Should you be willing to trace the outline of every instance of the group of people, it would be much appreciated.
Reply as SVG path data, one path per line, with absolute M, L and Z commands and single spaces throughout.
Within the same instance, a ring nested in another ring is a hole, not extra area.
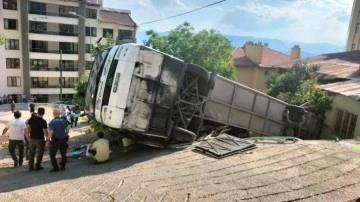
M 55 108 L 53 110 L 53 118 L 47 125 L 47 122 L 43 117 L 45 113 L 45 108 L 39 107 L 36 112 L 30 108 L 32 112 L 31 117 L 26 121 L 21 118 L 21 111 L 14 111 L 14 119 L 9 122 L 3 130 L 2 135 L 6 134 L 7 131 L 10 130 L 9 141 L 9 152 L 14 162 L 14 167 L 23 165 L 25 141 L 28 146 L 30 152 L 28 158 L 29 171 L 37 171 L 45 169 L 41 165 L 45 148 L 45 147 L 49 147 L 49 154 L 52 166 L 51 172 L 57 172 L 66 168 L 68 143 L 69 138 L 70 126 L 73 123 L 77 124 L 77 120 L 69 123 L 67 119 L 62 116 L 62 110 Z M 95 141 L 89 151 L 95 159 L 97 164 L 109 160 L 109 144 L 108 140 L 104 139 L 104 132 L 98 132 L 99 141 Z M 57 161 L 56 154 L 60 150 L 61 158 L 60 164 Z M 15 149 L 18 148 L 18 157 L 16 154 Z
M 61 118 L 63 118 L 68 121 L 69 124 L 72 129 L 73 126 L 77 127 L 78 120 L 80 112 L 80 108 L 78 104 L 75 104 L 75 105 L 71 110 L 69 106 L 65 106 L 61 109 L 60 114 Z

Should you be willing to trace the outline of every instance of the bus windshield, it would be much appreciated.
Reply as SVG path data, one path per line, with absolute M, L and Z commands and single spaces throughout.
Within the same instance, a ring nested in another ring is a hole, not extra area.
M 94 112 L 95 102 L 95 97 L 97 92 L 99 80 L 102 73 L 103 68 L 105 60 L 109 53 L 111 48 L 108 48 L 103 51 L 98 53 L 93 63 L 89 77 L 85 98 L 85 113 L 89 116 L 93 116 Z

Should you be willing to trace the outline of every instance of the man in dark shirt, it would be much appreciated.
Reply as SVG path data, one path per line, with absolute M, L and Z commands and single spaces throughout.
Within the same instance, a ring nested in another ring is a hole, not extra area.
M 45 143 L 45 139 L 48 135 L 47 130 L 47 122 L 42 118 L 45 113 L 45 109 L 43 108 L 38 108 L 38 111 L 37 116 L 33 116 L 28 120 L 27 125 L 27 132 L 26 136 L 29 141 L 30 154 L 29 159 L 29 170 L 31 171 L 35 170 L 36 171 L 44 169 L 41 165 L 42 160 L 43 156 Z M 34 169 L 34 164 L 35 154 L 37 153 L 36 164 Z
M 35 105 L 32 101 L 29 105 L 31 115 L 35 110 Z
M 68 137 L 69 129 L 68 124 L 66 120 L 60 117 L 60 109 L 56 108 L 53 111 L 53 115 L 54 117 L 49 124 L 48 138 L 52 139 L 49 143 L 47 138 L 47 144 L 51 145 L 50 146 L 50 153 L 49 153 L 51 161 L 53 168 L 50 172 L 57 172 L 60 170 L 65 170 L 66 158 L 66 152 L 68 147 L 68 143 L 69 135 Z M 61 156 L 60 169 L 57 161 L 55 156 L 58 150 L 60 150 L 60 151 Z

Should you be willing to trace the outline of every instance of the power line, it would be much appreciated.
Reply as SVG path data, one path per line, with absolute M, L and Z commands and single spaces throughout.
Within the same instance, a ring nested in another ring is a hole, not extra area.
M 150 21 L 143 23 L 137 25 L 140 25 L 148 24 L 160 21 L 169 19 L 183 15 L 193 12 L 194 12 L 201 9 L 217 4 L 221 3 L 227 0 L 223 0 L 210 4 L 206 5 L 202 7 L 189 11 L 183 13 L 168 17 L 156 20 Z

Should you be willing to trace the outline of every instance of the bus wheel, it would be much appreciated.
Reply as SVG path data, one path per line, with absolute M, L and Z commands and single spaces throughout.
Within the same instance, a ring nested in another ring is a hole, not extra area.
M 195 141 L 196 137 L 195 133 L 192 132 L 183 128 L 179 127 L 174 127 L 173 130 L 172 135 L 174 139 L 180 142 L 185 143 L 190 143 Z

